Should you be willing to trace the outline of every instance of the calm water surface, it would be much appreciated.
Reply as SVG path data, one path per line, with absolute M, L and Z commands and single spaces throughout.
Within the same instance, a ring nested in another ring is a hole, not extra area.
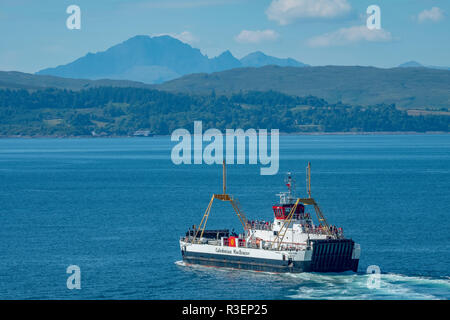
M 274 195 L 284 189 L 283 172 L 292 171 L 296 177 L 298 194 L 304 196 L 304 169 L 308 161 L 312 162 L 313 194 L 331 224 L 342 226 L 347 236 L 360 243 L 363 250 L 358 274 L 274 274 L 184 266 L 181 262 L 178 240 L 188 227 L 199 222 L 213 192 L 221 193 L 221 167 L 204 165 L 174 166 L 169 158 L 173 144 L 168 137 L 109 139 L 0 139 L 0 299 L 328 299 L 449 299 L 450 292 L 450 135 L 381 135 L 376 136 L 284 136 L 280 138 L 280 174 L 273 176 L 261 176 L 257 165 L 228 165 L 228 191 L 239 199 L 244 211 L 250 219 L 272 220 L 271 206 L 278 198 Z M 208 226 L 212 228 L 239 228 L 239 222 L 228 204 L 215 203 Z M 81 267 L 81 290 L 67 290 L 65 269 L 72 263 Z M 368 289 L 365 271 L 369 265 L 378 265 L 382 272 L 379 289 Z

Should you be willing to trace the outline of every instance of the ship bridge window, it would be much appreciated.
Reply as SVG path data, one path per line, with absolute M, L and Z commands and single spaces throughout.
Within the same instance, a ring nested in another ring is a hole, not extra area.
M 278 207 L 273 207 L 273 210 L 276 217 L 279 218 L 283 216 L 283 212 L 282 208 Z

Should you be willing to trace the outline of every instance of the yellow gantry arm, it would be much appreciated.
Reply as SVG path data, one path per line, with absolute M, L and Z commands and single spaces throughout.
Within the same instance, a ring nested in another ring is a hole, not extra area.
M 325 229 L 327 233 L 331 235 L 330 229 L 327 221 L 320 209 L 319 205 L 317 204 L 313 198 L 307 198 L 303 199 L 299 199 L 300 201 L 301 202 L 306 205 L 313 205 L 315 210 L 318 221 L 320 222 Z
M 239 209 L 239 206 L 238 201 L 232 200 L 230 200 L 231 204 L 233 207 L 242 225 L 243 225 L 244 231 L 246 231 L 248 227 L 247 226 L 247 219 L 243 212 Z
M 230 202 L 243 227 L 247 231 L 247 219 L 245 215 L 239 208 L 238 202 L 232 199 L 229 195 L 225 194 L 214 194 L 211 199 L 199 225 L 192 242 L 194 244 L 200 232 L 200 238 L 202 238 L 209 216 L 214 199 L 217 199 L 222 201 L 226 201 Z
M 195 241 L 201 229 L 200 239 L 202 237 L 204 232 L 209 215 L 213 203 L 214 197 L 214 195 L 213 195 L 206 210 L 198 227 L 194 237 L 192 241 L 192 243 L 195 243 Z
M 331 232 L 328 224 L 317 203 L 315 203 L 314 206 L 315 211 L 319 222 L 319 224 L 320 222 L 325 229 L 327 233 L 327 234 L 331 235 Z
M 320 224 L 322 224 L 328 234 L 331 235 L 330 229 L 328 224 L 318 205 L 312 197 L 311 194 L 311 164 L 309 161 L 306 169 L 307 185 L 308 198 L 304 199 L 300 199 L 300 201 L 306 205 L 313 205 L 316 213 L 316 215 Z
M 194 243 L 200 233 L 200 238 L 202 238 L 204 233 L 209 216 L 214 199 L 217 199 L 221 201 L 226 201 L 230 202 L 244 229 L 247 230 L 247 219 L 243 212 L 239 209 L 239 205 L 238 201 L 233 199 L 230 195 L 226 194 L 226 175 L 225 162 L 223 162 L 223 194 L 213 194 L 213 195 L 205 212 L 199 225 L 194 237 L 193 238 L 192 243 Z
M 274 243 L 278 243 L 278 245 L 277 249 L 279 250 L 288 228 L 290 224 L 294 213 L 300 201 L 300 199 L 297 199 L 288 216 L 284 221 L 282 226 L 279 231 L 276 238 L 275 237 Z
M 319 223 L 321 223 L 325 230 L 327 234 L 332 235 L 328 224 L 318 205 L 314 199 L 310 198 L 302 199 L 298 198 L 291 210 L 288 216 L 284 221 L 282 226 L 279 231 L 277 236 L 274 241 L 275 244 L 278 244 L 277 249 L 278 250 L 280 249 L 281 245 L 286 234 L 288 228 L 292 220 L 293 214 L 294 214 L 299 203 L 302 203 L 306 205 L 313 205 L 318 219 Z

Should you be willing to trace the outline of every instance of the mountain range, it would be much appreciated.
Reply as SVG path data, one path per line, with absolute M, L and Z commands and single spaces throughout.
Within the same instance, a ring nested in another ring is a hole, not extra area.
M 268 65 L 291 66 L 300 67 L 308 66 L 291 58 L 283 59 L 269 56 L 259 51 L 250 54 L 239 60 L 228 50 L 216 57 L 210 58 L 188 44 L 167 35 L 153 37 L 141 35 L 131 38 L 102 52 L 88 54 L 68 64 L 41 70 L 35 74 L 80 79 L 106 79 L 139 81 L 148 84 L 161 83 L 185 75 L 195 73 L 209 73 L 243 67 L 259 67 Z
M 450 69 L 442 67 L 426 67 L 414 61 L 407 62 L 396 68 L 382 68 L 355 66 L 309 66 L 291 58 L 283 59 L 269 56 L 259 51 L 251 53 L 239 60 L 228 50 L 214 58 L 210 58 L 191 46 L 170 36 L 136 36 L 103 52 L 91 53 L 68 64 L 43 70 L 34 75 L 17 72 L 0 72 L 0 88 L 35 90 L 49 88 L 79 90 L 97 87 L 130 87 L 156 89 L 166 91 L 209 95 L 213 92 L 228 95 L 244 91 L 275 91 L 296 96 L 306 96 L 310 95 L 325 99 L 331 103 L 342 103 L 366 106 L 380 104 L 394 104 L 403 108 L 448 108 L 450 101 Z

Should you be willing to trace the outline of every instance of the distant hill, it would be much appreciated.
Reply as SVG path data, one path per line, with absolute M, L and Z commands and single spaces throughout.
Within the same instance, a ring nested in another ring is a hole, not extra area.
M 414 67 L 421 67 L 434 69 L 445 70 L 450 70 L 450 67 L 437 66 L 427 65 L 423 65 L 420 63 L 416 61 L 408 61 L 408 62 L 401 64 L 397 67 L 405 68 Z
M 68 64 L 42 70 L 36 74 L 79 79 L 111 79 L 139 81 L 150 84 L 159 83 L 193 73 L 207 73 L 221 71 L 244 66 L 261 66 L 271 64 L 287 66 L 302 66 L 305 65 L 292 59 L 280 59 L 264 55 L 260 52 L 250 54 L 240 61 L 232 55 L 229 50 L 214 58 L 209 58 L 201 53 L 199 49 L 194 48 L 187 44 L 169 36 L 157 36 L 153 37 L 141 35 L 133 37 L 102 52 L 88 54 Z
M 424 67 L 423 65 L 415 61 L 409 61 L 404 63 L 403 63 L 398 66 L 398 67 L 402 68 L 415 67 Z
M 299 62 L 295 59 L 289 58 L 282 59 L 266 55 L 262 52 L 258 51 L 249 54 L 240 60 L 242 66 L 247 67 L 260 67 L 270 65 L 284 66 L 299 67 L 304 67 L 309 65 Z
M 147 88 L 151 86 L 143 83 L 124 80 L 112 80 L 106 79 L 98 80 L 72 79 L 52 76 L 36 75 L 13 71 L 0 71 L 0 89 L 21 89 L 32 90 L 48 88 L 56 88 L 63 89 L 78 90 L 99 87 L 126 87 Z
M 371 105 L 381 103 L 394 103 L 398 106 L 407 108 L 446 107 L 450 106 L 450 71 L 425 68 L 399 68 L 385 69 L 370 67 L 346 66 L 330 66 L 301 68 L 290 67 L 266 66 L 259 68 L 241 68 L 210 74 L 195 74 L 184 76 L 157 86 L 158 89 L 179 92 L 208 93 L 213 91 L 226 94 L 254 90 L 262 91 L 273 90 L 292 95 L 301 96 L 313 95 L 325 99 L 331 103 L 341 102 L 356 105 Z

